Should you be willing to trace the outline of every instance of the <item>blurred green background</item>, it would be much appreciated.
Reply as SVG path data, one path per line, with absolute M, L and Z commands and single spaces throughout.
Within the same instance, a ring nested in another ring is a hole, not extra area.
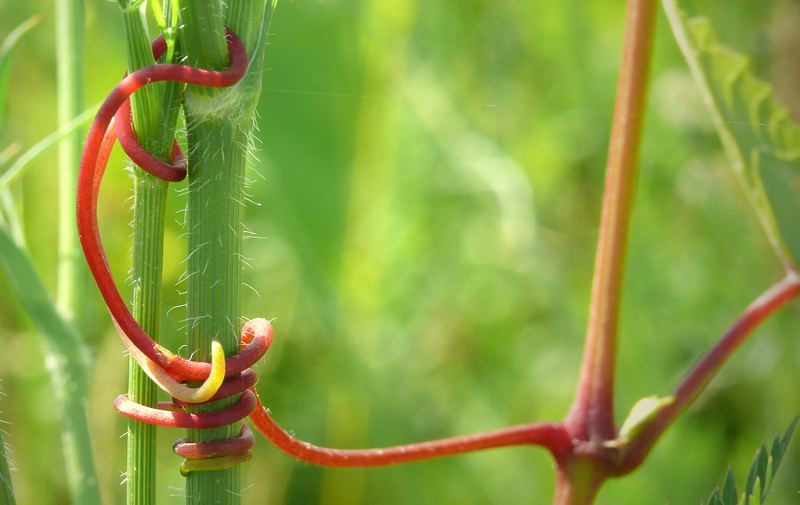
M 562 419 L 574 391 L 586 319 L 605 159 L 622 32 L 624 1 L 470 0 L 297 0 L 280 2 L 273 25 L 259 110 L 258 161 L 254 159 L 246 224 L 259 239 L 248 240 L 244 315 L 275 318 L 276 344 L 259 366 L 261 396 L 284 426 L 311 442 L 346 447 L 397 444 L 532 421 Z M 757 294 L 782 273 L 727 167 L 715 134 L 664 17 L 660 12 L 622 316 L 617 413 L 620 420 L 639 397 L 668 392 L 686 369 Z M 741 479 L 759 442 L 783 430 L 799 411 L 800 305 L 796 303 L 762 327 L 635 474 L 605 486 L 598 504 L 692 504 L 706 497 L 731 463 Z M 245 466 L 243 503 L 349 505 L 372 504 L 426 504 L 549 503 L 554 473 L 549 457 L 540 449 L 511 448 L 390 468 L 363 470 L 322 469 L 298 463 L 259 440 L 254 461 Z M 67 500 L 59 438 L 40 341 L 0 272 L 0 408 L 15 467 L 14 482 L 20 504 L 61 504 Z M 800 118 L 799 69 L 800 3 L 788 0 L 732 2 L 693 1 L 698 11 L 709 13 L 722 41 L 753 56 L 758 73 L 776 84 L 779 98 Z M 0 2 L 0 38 L 34 13 L 43 19 L 15 51 L 7 128 L 0 133 L 0 147 L 14 141 L 25 148 L 55 129 L 54 1 Z M 85 296 L 90 325 L 86 332 L 96 360 L 89 406 L 103 494 L 108 503 L 123 503 L 124 419 L 113 410 L 111 400 L 125 390 L 127 361 L 94 286 L 87 280 Z M 55 289 L 56 194 L 55 152 L 39 161 L 21 183 L 30 250 L 46 284 Z M 99 102 L 125 71 L 122 19 L 115 2 L 87 0 L 87 103 Z M 101 220 L 112 266 L 123 285 L 130 259 L 130 182 L 117 151 L 101 196 Z M 186 198 L 171 191 L 165 263 L 165 311 L 163 339 L 175 349 L 182 344 L 181 276 L 186 249 L 180 221 Z M 183 482 L 170 448 L 179 431 L 159 430 L 159 503 L 183 503 Z M 795 445 L 777 481 L 772 504 L 800 503 L 800 450 Z

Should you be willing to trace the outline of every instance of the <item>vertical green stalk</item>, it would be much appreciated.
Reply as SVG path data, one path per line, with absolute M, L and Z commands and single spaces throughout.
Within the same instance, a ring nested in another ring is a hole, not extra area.
M 242 228 L 242 209 L 244 174 L 254 122 L 254 111 L 260 91 L 262 49 L 268 20 L 275 0 L 238 0 L 225 9 L 219 1 L 187 0 L 182 3 L 182 48 L 190 65 L 219 70 L 228 65 L 228 53 L 225 41 L 225 25 L 229 26 L 245 44 L 251 61 L 248 74 L 238 85 L 222 90 L 188 87 L 184 102 L 189 144 L 189 190 L 187 216 L 189 257 L 187 262 L 188 287 L 187 310 L 189 351 L 198 359 L 209 360 L 211 340 L 219 340 L 228 356 L 238 352 L 240 322 L 240 303 Z M 186 487 L 187 503 L 235 505 L 240 503 L 241 478 L 239 466 L 227 469 L 189 473 Z M 235 437 L 238 431 L 236 425 L 209 430 L 188 430 L 187 439 L 195 441 Z M 207 410 L 219 409 L 238 399 L 231 399 L 202 406 Z
M 72 502 L 78 504 L 99 505 L 101 501 L 91 446 L 85 402 L 85 383 L 78 387 L 75 369 L 71 371 L 64 358 L 46 349 L 51 366 L 52 381 L 63 408 L 63 442 L 68 481 Z M 79 290 L 85 283 L 83 263 L 76 230 L 74 205 L 77 181 L 77 172 L 82 144 L 82 133 L 77 131 L 59 143 L 59 197 L 58 284 L 57 305 L 62 316 L 80 328 L 80 310 L 83 300 Z M 63 127 L 83 111 L 84 4 L 82 0 L 56 0 L 56 38 L 58 106 L 58 126 Z
M 134 193 L 134 205 L 132 285 L 132 301 L 133 315 L 145 331 L 157 339 L 160 325 L 163 257 L 163 235 L 167 190 L 167 183 L 149 174 L 137 167 L 133 167 Z M 177 116 L 179 84 L 170 83 L 146 86 L 131 97 L 134 129 L 141 144 L 150 152 L 164 160 L 169 159 Z M 155 503 L 156 478 L 156 426 L 129 419 L 126 476 L 128 505 L 149 505 Z M 155 63 L 151 50 L 143 9 L 131 8 L 127 1 L 121 1 L 127 44 L 128 70 L 132 71 Z M 144 405 L 155 406 L 157 388 L 131 357 L 129 364 L 128 394 L 132 400 Z
M 86 284 L 85 272 L 76 229 L 74 208 L 77 182 L 77 173 L 82 145 L 82 131 L 77 130 L 59 143 L 59 200 L 58 279 L 57 306 L 66 318 L 80 327 L 81 288 Z M 56 34 L 58 126 L 63 127 L 84 110 L 83 92 L 84 88 L 84 0 L 56 0 L 55 4 Z

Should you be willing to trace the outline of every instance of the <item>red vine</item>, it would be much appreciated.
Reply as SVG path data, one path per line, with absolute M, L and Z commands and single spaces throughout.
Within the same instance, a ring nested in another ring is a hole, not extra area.
M 140 69 L 125 77 L 110 93 L 101 106 L 89 130 L 81 160 L 77 194 L 77 223 L 84 255 L 102 296 L 123 339 L 128 341 L 165 372 L 178 381 L 204 381 L 212 369 L 209 363 L 188 360 L 159 345 L 137 323 L 124 302 L 113 280 L 100 236 L 97 219 L 97 202 L 100 185 L 112 147 L 117 137 L 128 156 L 144 170 L 166 181 L 181 181 L 187 174 L 185 159 L 176 142 L 173 148 L 170 163 L 165 163 L 149 153 L 141 146 L 132 130 L 129 97 L 140 88 L 150 83 L 168 81 L 211 87 L 227 87 L 236 84 L 247 72 L 247 55 L 241 41 L 227 29 L 230 64 L 226 70 L 213 71 L 175 64 L 157 64 Z M 254 386 L 258 376 L 250 367 L 263 356 L 272 342 L 273 331 L 269 322 L 260 318 L 249 321 L 241 331 L 242 348 L 240 353 L 226 359 L 225 381 L 209 402 L 240 394 L 239 402 L 218 412 L 192 413 L 185 410 L 186 404 L 176 401 L 159 403 L 157 409 L 141 405 L 121 394 L 114 402 L 115 408 L 125 416 L 155 425 L 180 428 L 211 428 L 232 424 L 248 417 L 261 434 L 277 447 L 295 458 L 314 464 L 330 466 L 373 466 L 388 465 L 511 445 L 539 445 L 548 449 L 559 462 L 572 453 L 573 443 L 563 423 L 530 423 L 477 434 L 385 448 L 347 450 L 318 447 L 295 438 L 278 425 L 261 403 Z M 185 458 L 212 464 L 186 465 L 186 471 L 215 469 L 244 461 L 254 443 L 253 434 L 243 424 L 239 436 L 233 439 L 192 442 L 181 439 L 174 444 L 174 452 Z M 159 59 L 167 48 L 163 38 L 153 42 L 153 56 Z

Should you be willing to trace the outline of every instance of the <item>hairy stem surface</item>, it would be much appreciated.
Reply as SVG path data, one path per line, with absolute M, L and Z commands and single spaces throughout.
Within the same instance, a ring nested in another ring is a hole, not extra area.
M 134 204 L 132 286 L 132 313 L 143 329 L 157 339 L 160 325 L 163 258 L 163 236 L 167 183 L 134 166 L 133 170 L 134 190 Z M 179 86 L 173 83 L 149 85 L 131 96 L 131 104 L 134 129 L 141 144 L 151 153 L 167 161 L 171 150 L 177 111 L 177 93 Z M 156 426 L 129 419 L 126 470 L 126 500 L 129 505 L 155 504 L 156 476 Z M 137 9 L 125 9 L 123 17 L 127 43 L 128 72 L 155 64 L 142 12 Z M 147 406 L 156 406 L 156 387 L 131 357 L 129 364 L 128 396 L 131 400 Z
M 273 5 L 265 0 L 243 0 L 232 2 L 227 10 L 218 1 L 188 0 L 182 3 L 183 49 L 190 65 L 211 69 L 221 69 L 227 67 L 228 57 L 224 33 L 225 25 L 229 26 L 244 43 L 250 57 L 249 73 L 239 84 L 224 90 L 189 87 L 184 100 L 189 146 L 189 197 L 187 215 L 189 250 L 187 265 L 188 288 L 187 311 L 189 350 L 198 359 L 208 360 L 212 340 L 220 341 L 228 357 L 239 350 L 238 334 L 241 323 L 239 290 L 241 282 L 242 212 L 244 174 L 253 127 L 255 106 L 260 92 L 261 59 L 267 21 Z M 229 469 L 189 473 L 187 479 L 187 504 L 240 504 L 240 470 L 237 466 Z M 188 430 L 187 438 L 191 441 L 203 441 L 238 436 L 238 424 L 210 430 Z M 199 407 L 208 410 L 216 410 L 238 400 L 238 395 L 222 402 L 215 402 Z

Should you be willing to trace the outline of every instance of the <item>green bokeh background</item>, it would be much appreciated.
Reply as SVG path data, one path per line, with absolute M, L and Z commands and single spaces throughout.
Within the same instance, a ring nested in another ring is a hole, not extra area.
M 532 421 L 563 418 L 574 390 L 586 320 L 605 160 L 622 32 L 624 1 L 472 0 L 297 0 L 281 2 L 273 24 L 259 111 L 258 160 L 253 160 L 246 224 L 259 238 L 247 241 L 243 314 L 274 318 L 277 342 L 259 366 L 261 395 L 282 424 L 310 442 L 345 447 L 397 444 Z M 663 15 L 660 11 L 622 313 L 617 414 L 620 421 L 638 397 L 667 393 L 685 371 L 757 294 L 781 276 L 780 268 L 728 169 L 713 129 Z M 759 442 L 781 431 L 800 410 L 800 304 L 796 303 L 759 330 L 635 474 L 605 486 L 598 504 L 694 504 L 706 497 L 731 463 L 741 479 Z M 322 469 L 295 462 L 261 440 L 244 472 L 243 504 L 428 504 L 549 503 L 554 473 L 550 459 L 538 449 L 511 448 L 390 468 L 363 470 Z M 62 504 L 67 500 L 58 431 L 39 339 L 0 272 L 0 409 L 12 451 L 19 504 Z M 730 2 L 694 1 L 697 11 L 709 13 L 722 41 L 753 56 L 758 73 L 776 84 L 779 96 L 799 118 L 800 2 L 786 0 Z M 54 1 L 6 2 L 0 3 L 0 37 L 34 13 L 43 18 L 16 50 L 6 131 L 0 132 L 0 147 L 16 141 L 25 148 L 55 129 Z M 125 388 L 127 362 L 94 286 L 86 280 L 87 337 L 96 359 L 89 405 L 103 495 L 108 503 L 124 503 L 124 420 L 110 405 Z M 50 153 L 33 167 L 20 185 L 30 251 L 46 284 L 55 290 L 56 193 L 55 154 Z M 87 103 L 99 102 L 125 68 L 122 22 L 115 2 L 87 0 Z M 111 262 L 122 285 L 130 262 L 130 182 L 117 151 L 101 196 L 101 220 Z M 183 343 L 180 277 L 187 246 L 179 221 L 186 198 L 171 191 L 165 260 L 165 311 L 163 340 L 176 349 Z M 170 444 L 181 433 L 159 429 L 159 503 L 183 503 L 183 485 Z M 800 450 L 794 446 L 777 481 L 772 504 L 800 503 Z

